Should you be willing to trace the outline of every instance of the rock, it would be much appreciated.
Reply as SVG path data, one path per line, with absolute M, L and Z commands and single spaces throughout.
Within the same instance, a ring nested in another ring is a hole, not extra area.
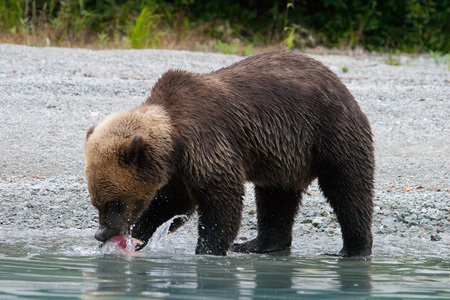
M 431 241 L 438 241 L 442 240 L 442 237 L 440 235 L 436 234 L 432 234 L 431 237 Z
M 394 218 L 385 218 L 381 221 L 381 225 L 387 227 L 394 227 L 395 223 L 396 223 L 396 219 Z
M 313 226 L 321 229 L 327 227 L 327 225 L 331 223 L 332 219 L 330 218 L 320 217 L 318 217 L 312 220 L 312 224 Z

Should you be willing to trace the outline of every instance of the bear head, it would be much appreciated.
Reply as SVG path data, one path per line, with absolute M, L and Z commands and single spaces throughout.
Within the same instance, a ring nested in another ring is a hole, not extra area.
M 91 127 L 88 131 L 85 146 L 85 172 L 91 204 L 97 208 L 99 213 L 99 228 L 95 236 L 97 240 L 104 241 L 118 234 L 128 234 L 132 226 L 149 205 L 155 194 L 168 180 L 170 166 L 168 165 L 172 150 L 172 142 L 171 135 L 172 127 L 169 117 L 163 108 L 159 106 L 147 106 L 143 105 L 132 110 L 113 114 L 100 123 Z

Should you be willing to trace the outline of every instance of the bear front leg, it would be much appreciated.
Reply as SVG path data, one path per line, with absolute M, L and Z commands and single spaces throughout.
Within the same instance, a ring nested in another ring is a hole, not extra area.
M 198 200 L 198 208 L 199 220 L 198 231 L 199 235 L 196 250 L 196 254 L 222 255 L 226 254 L 237 235 L 240 225 L 242 210 L 243 187 L 240 187 L 237 191 L 230 188 L 220 190 L 216 188 L 210 188 L 197 194 Z
M 148 242 L 151 237 L 158 227 L 175 216 L 180 215 L 185 215 L 190 216 L 195 209 L 195 206 L 187 192 L 183 183 L 177 179 L 172 179 L 169 183 L 160 190 L 150 204 L 148 208 L 141 216 L 135 225 L 131 235 L 144 243 L 141 245 L 137 245 L 136 248 L 138 250 L 142 249 Z M 170 232 L 174 231 L 178 228 L 183 225 L 187 218 L 176 218 L 170 226 Z
M 292 230 L 295 217 L 298 211 L 299 205 L 301 201 L 301 194 L 297 192 L 273 188 L 267 188 L 256 186 L 255 191 L 257 209 L 258 225 L 258 234 L 256 238 L 245 243 L 232 245 L 232 251 L 239 252 L 250 253 L 248 252 L 261 253 L 279 251 L 290 249 L 292 238 Z

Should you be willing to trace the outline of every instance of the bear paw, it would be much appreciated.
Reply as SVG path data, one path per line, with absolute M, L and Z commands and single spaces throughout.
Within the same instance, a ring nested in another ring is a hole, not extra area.
M 252 240 L 244 243 L 238 244 L 233 244 L 231 250 L 231 251 L 235 252 L 246 253 L 263 253 L 281 251 L 290 250 L 291 243 L 289 242 L 269 241 L 265 242 L 260 239 L 256 238 Z
M 356 258 L 365 259 L 371 258 L 372 254 L 371 248 L 370 247 L 366 248 L 347 248 L 343 247 L 337 254 L 333 253 L 326 253 L 325 255 L 331 256 L 348 257 Z
M 197 245 L 196 251 L 195 253 L 199 255 L 211 255 L 222 256 L 226 256 L 227 251 L 223 249 L 217 248 L 213 248 L 203 245 L 199 245 L 198 247 Z
M 345 248 L 345 247 L 341 249 L 339 253 L 339 256 L 345 257 L 364 258 L 362 259 L 370 258 L 372 254 L 371 248 L 370 247 L 364 248 Z

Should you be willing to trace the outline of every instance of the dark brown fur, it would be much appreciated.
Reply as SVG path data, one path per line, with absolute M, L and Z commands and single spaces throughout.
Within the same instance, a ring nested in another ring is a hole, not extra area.
M 196 253 L 223 255 L 228 251 L 239 230 L 242 210 L 243 183 L 248 180 L 255 184 L 258 221 L 258 236 L 254 240 L 232 247 L 235 252 L 268 252 L 290 248 L 294 219 L 301 201 L 301 194 L 314 179 L 318 178 L 321 189 L 334 210 L 341 226 L 344 243 L 340 256 L 367 256 L 371 254 L 372 242 L 371 232 L 374 164 L 372 135 L 369 123 L 351 94 L 335 74 L 319 62 L 307 56 L 290 52 L 278 51 L 252 56 L 228 67 L 204 75 L 175 70 L 166 72 L 155 85 L 149 98 L 136 110 L 155 107 L 167 114 L 168 121 L 146 124 L 153 131 L 148 136 L 130 127 L 127 137 L 111 144 L 115 154 L 127 144 L 132 160 L 120 154 L 125 163 L 109 160 L 107 164 L 100 165 L 91 159 L 86 168 L 87 174 L 98 171 L 93 169 L 100 168 L 105 176 L 122 168 L 131 173 L 128 178 L 133 190 L 141 184 L 147 194 L 134 194 L 127 198 L 126 188 L 116 186 L 120 193 L 114 190 L 114 178 L 108 181 L 110 185 L 103 197 L 115 201 L 115 194 L 130 207 L 135 203 L 144 203 L 127 215 L 133 215 L 133 236 L 147 242 L 157 227 L 175 215 L 192 213 L 197 208 L 199 215 L 199 236 Z M 110 221 L 104 218 L 98 238 L 103 241 L 126 227 L 123 222 L 113 230 L 106 230 Z M 87 176 L 91 196 L 104 188 L 96 178 Z M 159 126 L 170 127 L 170 146 L 158 138 Z M 102 139 L 101 133 L 95 136 L 98 126 L 92 129 L 86 143 L 88 149 L 93 137 Z M 95 204 L 106 200 L 92 200 L 102 215 L 105 205 Z M 163 171 L 163 176 L 156 176 L 152 169 Z M 182 220 L 177 220 L 172 229 L 182 224 Z M 138 163 L 127 163 L 127 159 L 133 162 L 142 155 Z M 95 157 L 105 157 L 103 153 L 97 153 Z M 94 155 L 87 151 L 87 157 Z

